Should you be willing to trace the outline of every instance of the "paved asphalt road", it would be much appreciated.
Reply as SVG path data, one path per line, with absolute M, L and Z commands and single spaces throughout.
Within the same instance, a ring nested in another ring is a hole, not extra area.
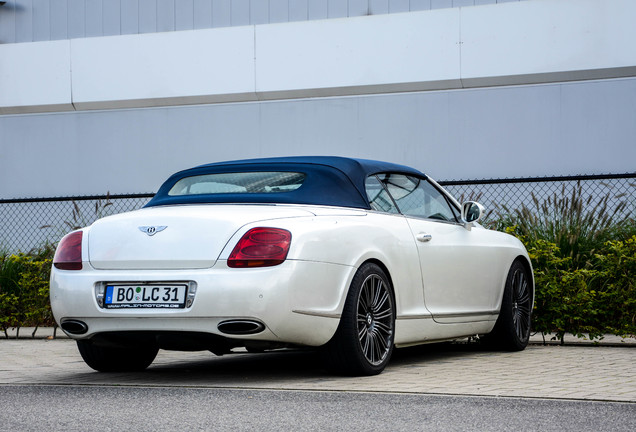
M 235 431 L 529 431 L 636 431 L 635 411 L 633 404 L 510 398 L 390 394 L 385 393 L 319 392 L 226 389 L 124 387 L 108 386 L 8 386 L 2 388 L 0 399 L 0 430 L 9 432 L 26 431 L 154 431 L 198 430 Z
M 185 353 L 161 351 L 153 365 L 145 373 L 95 373 L 83 363 L 74 343 L 69 340 L 0 340 L 0 431 L 167 430 L 319 430 L 392 431 L 407 430 L 594 431 L 636 431 L 636 347 L 529 346 L 525 351 L 516 353 L 489 352 L 470 345 L 437 345 L 398 350 L 387 370 L 379 376 L 355 378 L 335 377 L 325 373 L 315 355 L 307 351 L 218 357 L 206 352 Z

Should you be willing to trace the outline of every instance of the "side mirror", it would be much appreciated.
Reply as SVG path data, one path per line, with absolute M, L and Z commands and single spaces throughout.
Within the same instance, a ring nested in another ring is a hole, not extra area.
M 463 223 L 465 227 L 469 229 L 476 223 L 480 221 L 484 214 L 484 208 L 480 203 L 469 201 L 462 204 L 462 208 L 461 217 Z

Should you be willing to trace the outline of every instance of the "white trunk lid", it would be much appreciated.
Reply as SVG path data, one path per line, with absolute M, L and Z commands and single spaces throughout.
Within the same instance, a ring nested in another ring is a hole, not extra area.
M 297 208 L 263 205 L 182 205 L 184 206 L 154 207 L 104 218 L 95 222 L 88 231 L 88 245 L 89 259 L 92 266 L 97 269 L 195 269 L 208 268 L 214 265 L 219 255 L 235 232 L 247 223 L 292 217 L 313 216 L 312 212 Z

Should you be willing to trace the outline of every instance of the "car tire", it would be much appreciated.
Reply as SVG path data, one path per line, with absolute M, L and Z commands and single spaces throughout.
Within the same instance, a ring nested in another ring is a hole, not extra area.
M 323 348 L 322 352 L 323 358 L 328 370 L 334 373 L 351 376 L 370 375 L 376 375 L 382 372 L 391 358 L 394 346 L 395 322 L 395 306 L 393 294 L 388 277 L 380 267 L 372 263 L 366 263 L 359 268 L 352 280 L 338 328 L 334 336 Z
M 154 360 L 158 352 L 158 348 L 153 346 L 115 347 L 96 345 L 90 341 L 84 340 L 78 340 L 77 344 L 80 354 L 87 365 L 93 369 L 102 372 L 125 372 L 140 371 L 146 369 Z
M 521 261 L 517 260 L 512 265 L 507 277 L 500 312 L 493 331 L 484 338 L 485 342 L 494 348 L 510 351 L 519 351 L 525 349 L 528 344 L 530 335 L 533 298 L 533 283 L 529 270 Z

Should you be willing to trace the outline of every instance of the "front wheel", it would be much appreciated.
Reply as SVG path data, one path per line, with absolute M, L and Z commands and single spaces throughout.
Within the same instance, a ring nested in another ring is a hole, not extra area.
M 511 267 L 506 281 L 500 313 L 493 331 L 485 338 L 488 343 L 498 348 L 511 351 L 519 351 L 525 349 L 529 342 L 531 323 L 531 317 L 533 305 L 533 287 L 531 274 L 526 266 L 521 261 L 515 261 Z
M 158 352 L 158 348 L 153 346 L 116 347 L 96 345 L 87 340 L 77 340 L 77 345 L 80 353 L 85 363 L 93 369 L 102 372 L 125 372 L 140 371 L 146 369 L 154 360 Z
M 388 278 L 383 270 L 377 265 L 370 263 L 366 263 L 358 270 L 353 279 L 349 291 L 339 326 L 334 336 L 323 348 L 323 357 L 329 370 L 346 375 L 373 375 L 381 373 L 389 362 L 394 346 L 395 320 L 395 308 L 392 290 Z

